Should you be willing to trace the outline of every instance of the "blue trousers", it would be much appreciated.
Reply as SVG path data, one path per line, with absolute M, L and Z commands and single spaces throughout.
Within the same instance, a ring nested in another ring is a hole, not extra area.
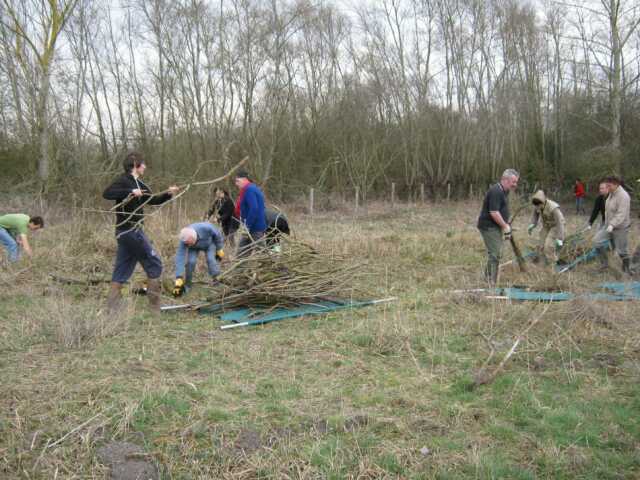
M 20 251 L 19 246 L 15 239 L 11 236 L 7 230 L 0 226 L 0 243 L 4 246 L 7 251 L 8 257 L 9 262 L 15 262 L 19 259 L 20 255 Z
M 207 262 L 208 272 L 211 277 L 216 277 L 220 272 L 219 264 L 215 257 L 216 251 L 216 244 L 211 243 L 207 249 L 203 249 L 189 248 L 187 255 L 185 279 L 185 285 L 190 286 L 192 282 L 192 278 L 197 262 L 198 255 L 201 251 L 205 253 Z M 176 276 L 181 276 L 180 273 L 179 266 L 176 270 Z M 177 259 L 177 264 L 181 260 Z
M 153 248 L 150 242 L 142 230 L 136 229 L 117 235 L 117 242 L 118 246 L 112 279 L 113 282 L 122 283 L 126 283 L 132 275 L 136 265 L 139 262 L 150 280 L 159 278 L 162 273 L 162 263 L 160 258 Z

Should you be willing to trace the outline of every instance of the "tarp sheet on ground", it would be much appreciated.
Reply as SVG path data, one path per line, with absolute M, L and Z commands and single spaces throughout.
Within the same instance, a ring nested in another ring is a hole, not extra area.
M 242 326 L 259 325 L 281 320 L 311 315 L 319 315 L 339 310 L 359 308 L 371 305 L 393 301 L 396 298 L 384 298 L 386 299 L 359 301 L 339 301 L 325 300 L 315 303 L 290 307 L 266 308 L 262 309 L 248 308 L 237 308 L 220 314 L 220 319 L 230 324 L 220 327 L 224 329 L 232 328 Z M 216 305 L 199 309 L 200 313 L 215 314 L 219 314 L 221 311 Z
M 598 285 L 597 291 L 581 293 L 532 291 L 525 288 L 515 287 L 488 289 L 481 290 L 482 294 L 489 297 L 497 297 L 517 301 L 530 301 L 549 302 L 566 301 L 574 299 L 581 298 L 592 300 L 617 301 L 640 300 L 640 282 L 609 282 Z

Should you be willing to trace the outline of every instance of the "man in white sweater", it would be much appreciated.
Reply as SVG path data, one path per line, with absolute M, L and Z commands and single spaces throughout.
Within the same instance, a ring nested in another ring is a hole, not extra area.
M 610 176 L 603 179 L 608 191 L 608 195 L 605 206 L 605 224 L 604 228 L 597 232 L 593 239 L 594 244 L 598 251 L 601 263 L 601 268 L 604 272 L 608 267 L 608 245 L 610 241 L 622 260 L 622 269 L 624 273 L 630 274 L 630 259 L 628 249 L 628 236 L 631 224 L 630 219 L 630 196 L 621 185 L 620 177 Z

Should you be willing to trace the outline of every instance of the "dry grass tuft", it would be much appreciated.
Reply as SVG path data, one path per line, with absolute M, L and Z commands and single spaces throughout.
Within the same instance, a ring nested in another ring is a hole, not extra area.
M 78 302 L 69 297 L 43 297 L 25 313 L 21 316 L 22 328 L 26 331 L 31 331 L 35 334 L 45 338 L 51 338 L 55 344 L 65 349 L 76 349 L 89 347 L 107 338 L 127 330 L 129 321 L 133 312 L 130 306 L 117 315 L 109 316 L 103 308 L 101 301 Z

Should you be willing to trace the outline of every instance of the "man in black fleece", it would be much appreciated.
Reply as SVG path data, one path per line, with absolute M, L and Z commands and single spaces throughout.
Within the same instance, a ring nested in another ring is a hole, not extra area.
M 591 229 L 599 214 L 600 214 L 601 218 L 601 225 L 604 225 L 605 219 L 605 207 L 606 199 L 608 195 L 608 191 L 607 184 L 602 181 L 599 185 L 599 194 L 596 198 L 592 212 L 590 218 L 588 222 L 587 229 Z
M 176 186 L 170 186 L 167 193 L 154 195 L 148 186 L 142 182 L 141 178 L 146 168 L 145 162 L 141 152 L 130 152 L 125 157 L 123 161 L 124 174 L 117 178 L 102 194 L 105 199 L 115 201 L 117 251 L 110 291 L 107 302 L 107 308 L 112 313 L 119 308 L 121 301 L 121 289 L 123 284 L 127 282 L 133 273 L 136 265 L 139 261 L 148 277 L 148 288 L 147 292 L 151 309 L 155 312 L 160 312 L 160 278 L 162 271 L 162 263 L 160 258 L 143 231 L 144 211 L 144 205 L 159 205 L 171 199 L 180 189 Z

